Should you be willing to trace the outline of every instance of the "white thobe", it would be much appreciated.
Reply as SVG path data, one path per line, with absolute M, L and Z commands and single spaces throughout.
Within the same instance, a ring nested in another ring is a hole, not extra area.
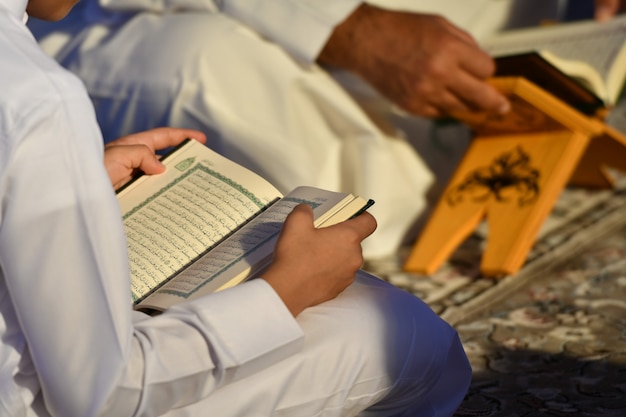
M 434 193 L 432 186 L 441 187 L 462 155 L 469 139 L 469 132 L 462 126 L 446 126 L 438 131 L 428 120 L 407 117 L 354 77 L 339 72 L 333 76 L 312 63 L 335 26 L 362 2 L 358 0 L 173 0 L 161 2 L 149 0 L 84 0 L 86 5 L 49 37 L 50 27 L 35 28 L 45 49 L 85 81 L 106 141 L 134 131 L 165 125 L 200 129 L 210 137 L 208 145 L 267 178 L 284 193 L 302 184 L 358 194 L 378 202 L 371 210 L 378 220 L 378 229 L 364 244 L 364 255 L 370 259 L 389 255 L 414 238 Z M 535 16 L 542 16 L 557 0 L 377 0 L 381 6 L 442 13 L 469 30 L 491 32 L 510 23 L 529 23 L 528 13 L 518 13 L 521 4 Z
M 358 0 L 223 0 L 173 0 L 165 2 L 146 0 L 85 0 L 85 6 L 55 30 L 52 26 L 35 27 L 45 49 L 85 81 L 106 141 L 128 133 L 162 125 L 202 129 L 209 137 L 208 145 L 267 178 L 284 193 L 302 184 L 358 194 L 378 202 L 371 210 L 378 220 L 378 231 L 364 243 L 364 255 L 369 258 L 387 256 L 415 237 L 436 189 L 443 186 L 465 149 L 470 137 L 466 128 L 456 125 L 439 128 L 426 119 L 407 117 L 354 77 L 341 72 L 330 74 L 312 63 L 335 26 L 362 2 Z M 555 13 L 557 0 L 380 0 L 373 2 L 385 7 L 440 13 L 479 36 L 506 26 L 532 24 Z
M 154 318 L 132 310 L 126 244 L 119 207 L 103 165 L 103 143 L 89 99 L 81 82 L 42 52 L 23 22 L 25 0 L 0 0 L 0 272 L 0 416 L 37 416 L 86 417 L 102 415 L 121 416 L 311 416 L 354 415 L 369 406 L 364 415 L 386 415 L 389 410 L 408 415 L 451 415 L 467 389 L 471 372 L 456 333 L 414 297 L 361 272 L 356 282 L 333 301 L 304 311 L 295 321 L 270 285 L 260 279 L 174 307 Z

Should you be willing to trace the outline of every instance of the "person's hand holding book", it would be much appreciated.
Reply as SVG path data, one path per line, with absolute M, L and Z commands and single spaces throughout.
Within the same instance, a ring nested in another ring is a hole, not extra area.
M 327 227 L 315 228 L 313 224 L 313 211 L 309 205 L 299 204 L 288 216 L 276 245 L 273 261 L 262 277 L 274 288 L 292 314 L 296 316 L 306 308 L 334 298 L 353 282 L 356 274 L 363 262 L 360 242 L 376 230 L 376 221 L 371 214 L 365 212 L 352 219 Z
M 206 142 L 206 135 L 199 131 L 188 129 L 164 128 L 157 128 L 146 131 L 122 137 L 105 145 L 104 164 L 114 189 L 117 189 L 131 179 L 134 174 L 138 171 L 151 175 L 162 173 L 165 169 L 155 152 L 180 144 L 186 138 L 192 137 L 202 143 Z

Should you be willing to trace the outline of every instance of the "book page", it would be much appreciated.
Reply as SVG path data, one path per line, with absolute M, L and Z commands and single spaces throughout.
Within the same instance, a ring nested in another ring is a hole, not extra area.
M 561 57 L 547 50 L 545 50 L 540 53 L 548 61 L 581 84 L 590 91 L 593 92 L 604 101 L 607 102 L 611 102 L 610 94 L 605 83 L 605 81 L 592 65 L 587 62 L 561 59 Z
M 585 84 L 566 74 L 556 66 L 546 59 L 543 55 L 536 52 L 530 52 L 521 54 L 501 56 L 496 59 L 497 77 L 522 77 L 586 115 L 593 116 L 606 107 L 606 100 L 602 98 L 593 90 L 588 89 Z
M 262 271 L 270 263 L 275 244 L 287 215 L 299 204 L 307 204 L 313 207 L 316 227 L 329 225 L 347 219 L 367 206 L 368 202 L 361 198 L 342 193 L 337 193 L 310 187 L 298 187 L 288 195 L 276 202 L 244 226 L 160 288 L 139 306 L 143 308 L 163 309 L 182 300 L 196 297 L 230 287 Z
M 198 142 L 194 141 L 165 160 L 167 171 L 159 175 L 142 177 L 118 195 L 123 217 L 131 266 L 131 289 L 134 301 L 139 300 L 222 239 L 265 208 L 272 201 L 281 196 L 278 190 L 255 174 L 217 154 Z
M 614 102 L 615 89 L 619 90 L 623 81 L 624 75 L 623 71 L 616 71 L 615 76 L 611 72 L 615 65 L 623 65 L 626 58 L 624 46 L 626 39 L 626 16 L 618 16 L 610 21 L 602 23 L 591 21 L 564 23 L 549 26 L 505 31 L 490 37 L 481 43 L 482 47 L 494 56 L 511 55 L 530 51 L 549 52 L 548 57 L 552 54 L 561 60 L 585 62 L 595 69 L 603 80 L 611 94 L 610 102 Z M 560 68 L 566 73 L 568 68 Z M 554 62 L 557 66 L 561 64 Z

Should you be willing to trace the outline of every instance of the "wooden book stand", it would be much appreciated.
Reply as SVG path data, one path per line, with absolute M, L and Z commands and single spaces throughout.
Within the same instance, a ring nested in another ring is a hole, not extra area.
M 513 108 L 506 116 L 482 115 L 460 115 L 459 119 L 468 124 L 474 131 L 474 138 L 403 266 L 406 271 L 427 274 L 434 273 L 459 244 L 463 242 L 485 217 L 488 227 L 486 247 L 482 256 L 480 269 L 483 275 L 495 277 L 514 274 L 521 268 L 543 222 L 550 212 L 562 189 L 569 183 L 580 186 L 604 188 L 613 186 L 613 181 L 606 170 L 607 166 L 626 170 L 626 137 L 603 123 L 601 119 L 583 114 L 524 78 L 518 77 L 493 78 L 492 83 L 509 98 Z

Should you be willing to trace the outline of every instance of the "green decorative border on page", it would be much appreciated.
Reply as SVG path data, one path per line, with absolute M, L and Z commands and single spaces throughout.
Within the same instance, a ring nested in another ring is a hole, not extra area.
M 123 220 L 127 219 L 164 193 L 169 190 L 177 184 L 181 182 L 194 173 L 199 170 L 204 172 L 238 190 L 242 194 L 244 195 L 257 206 L 260 208 L 266 207 L 266 203 L 262 202 L 258 197 L 240 184 L 234 181 L 229 177 L 223 175 L 202 164 L 202 162 L 199 162 L 186 172 L 169 183 L 151 196 L 129 211 L 123 216 Z
M 180 171 L 184 171 L 190 167 L 191 166 L 192 166 L 195 161 L 196 157 L 190 157 L 181 161 L 175 165 L 175 168 Z

